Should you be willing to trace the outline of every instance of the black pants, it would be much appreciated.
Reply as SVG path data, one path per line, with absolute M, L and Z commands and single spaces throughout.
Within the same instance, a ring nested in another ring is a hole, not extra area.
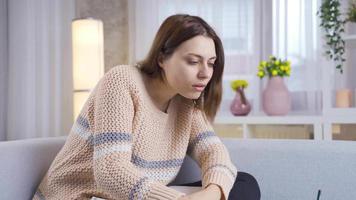
M 255 178 L 251 175 L 247 173 L 243 172 L 238 172 L 238 175 L 232 188 L 229 195 L 228 200 L 260 200 L 261 195 L 259 186 Z M 191 183 L 180 185 L 183 186 L 202 186 L 202 181 L 198 181 L 198 182 Z

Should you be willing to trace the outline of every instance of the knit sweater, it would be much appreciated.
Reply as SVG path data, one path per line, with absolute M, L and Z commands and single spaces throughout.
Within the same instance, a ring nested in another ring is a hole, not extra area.
M 106 199 L 160 199 L 164 200 L 177 199 L 185 194 L 166 186 L 177 176 L 186 154 L 190 155 L 198 164 L 201 168 L 203 189 L 211 183 L 217 184 L 222 188 L 223 194 L 227 198 L 236 178 L 237 170 L 231 161 L 227 150 L 219 138 L 214 132 L 212 126 L 206 119 L 204 112 L 194 107 L 193 101 L 178 95 L 172 98 L 166 113 L 156 107 L 144 84 L 144 75 L 137 67 L 126 65 L 115 67 L 105 74 L 93 90 L 75 122 L 63 147 L 55 158 L 37 190 L 33 199 L 89 199 L 94 196 Z

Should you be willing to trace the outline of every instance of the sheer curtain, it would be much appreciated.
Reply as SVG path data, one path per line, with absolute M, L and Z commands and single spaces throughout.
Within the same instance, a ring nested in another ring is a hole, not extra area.
M 221 38 L 225 49 L 226 61 L 223 82 L 224 91 L 220 114 L 225 114 L 234 95 L 233 91 L 230 88 L 230 81 L 234 79 L 247 79 L 250 83 L 247 95 L 249 98 L 258 99 L 259 82 L 256 76 L 256 67 L 262 55 L 262 36 L 261 32 L 262 6 L 263 1 L 259 0 L 225 0 L 221 1 L 207 0 L 199 0 L 187 1 L 173 0 L 169 1 L 161 0 L 137 1 L 129 1 L 130 52 L 130 62 L 133 63 L 144 58 L 149 49 L 155 34 L 163 20 L 169 16 L 174 14 L 181 13 L 200 16 L 212 26 Z M 253 103 L 258 105 L 258 100 Z
M 2 95 L 0 104 L 6 107 L 2 114 L 5 118 L 0 118 L 5 126 L 1 130 L 2 137 L 9 140 L 37 137 L 57 136 L 67 134 L 72 124 L 72 99 L 71 54 L 71 21 L 74 17 L 74 2 L 67 0 L 33 0 L 23 1 L 20 0 L 16 1 L 7 1 L 7 22 L 8 64 L 2 66 L 1 72 L 5 72 L 7 89 Z
M 249 81 L 249 86 L 246 93 L 253 105 L 253 110 L 251 114 L 258 114 L 262 113 L 260 102 L 261 91 L 266 83 L 266 79 L 259 80 L 256 75 L 258 63 L 262 59 L 266 59 L 272 54 L 282 58 L 290 59 L 292 63 L 292 72 L 291 77 L 286 79 L 289 88 L 292 94 L 292 113 L 313 114 L 321 112 L 321 81 L 318 77 L 322 70 L 317 61 L 320 54 L 320 46 L 321 42 L 316 13 L 320 0 L 225 0 L 221 1 L 205 0 L 180 1 L 176 0 L 167 1 L 163 0 L 150 0 L 138 2 L 134 1 L 129 1 L 130 14 L 129 18 L 130 32 L 130 59 L 132 63 L 144 58 L 149 49 L 154 36 L 159 26 L 165 18 L 173 14 L 182 13 L 201 16 L 217 31 L 223 42 L 226 56 L 226 63 L 223 80 L 224 91 L 222 105 L 218 115 L 229 115 L 229 105 L 234 96 L 234 92 L 230 89 L 230 81 L 236 79 L 245 79 Z
M 6 136 L 5 132 L 6 130 L 6 95 L 3 94 L 7 93 L 7 64 L 8 62 L 7 49 L 7 0 L 0 0 L 0 141 L 5 140 Z
M 288 87 L 292 94 L 292 111 L 311 114 L 320 113 L 321 111 L 321 68 L 323 67 L 318 64 L 320 59 L 320 47 L 321 39 L 318 27 L 319 25 L 318 18 L 316 14 L 317 12 L 320 0 L 273 0 L 273 54 L 282 58 L 288 58 L 292 64 L 292 68 L 291 77 L 287 79 Z

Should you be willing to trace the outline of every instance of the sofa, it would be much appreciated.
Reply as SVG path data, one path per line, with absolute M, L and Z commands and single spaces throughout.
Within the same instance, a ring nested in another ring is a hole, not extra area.
M 240 171 L 248 172 L 254 176 L 260 185 L 262 200 L 304 200 L 317 199 L 318 191 L 321 191 L 320 200 L 351 200 L 356 199 L 356 143 L 351 141 L 330 141 L 296 140 L 254 139 L 221 138 L 228 149 L 232 160 Z M 66 137 L 31 139 L 14 141 L 0 142 L 0 199 L 12 199 L 21 200 L 30 199 L 55 156 L 65 142 Z M 200 188 L 180 187 L 174 185 L 192 182 L 200 180 L 200 170 L 196 163 L 190 158 L 186 157 L 183 165 L 177 177 L 169 186 L 187 193 L 193 192 Z

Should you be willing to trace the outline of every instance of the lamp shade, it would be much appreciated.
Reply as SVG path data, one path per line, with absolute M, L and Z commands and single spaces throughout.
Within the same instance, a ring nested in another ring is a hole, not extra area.
M 79 19 L 73 20 L 72 25 L 72 31 L 73 73 L 74 102 L 74 118 L 75 120 L 83 106 L 89 95 L 91 90 L 93 89 L 104 73 L 104 50 L 103 29 L 103 25 L 102 21 L 96 19 L 89 18 L 85 19 Z

